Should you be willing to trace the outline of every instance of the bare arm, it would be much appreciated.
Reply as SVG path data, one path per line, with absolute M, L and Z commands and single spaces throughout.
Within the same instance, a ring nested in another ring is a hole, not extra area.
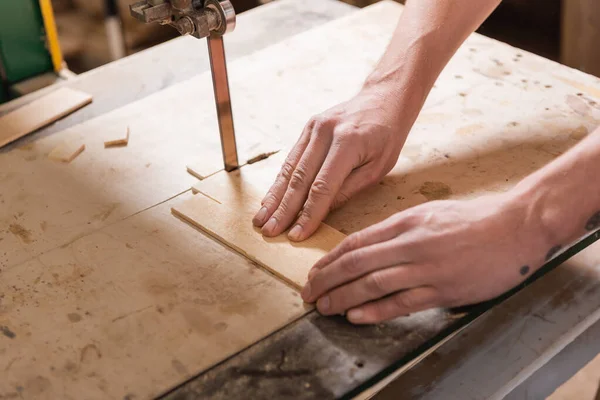
M 387 50 L 375 69 L 366 80 L 362 89 L 354 98 L 312 118 L 306 126 L 297 143 L 291 151 L 277 179 L 266 195 L 253 221 L 266 236 L 277 236 L 293 225 L 289 235 L 290 239 L 300 241 L 311 236 L 330 210 L 339 206 L 361 190 L 377 182 L 392 169 L 396 163 L 407 136 L 439 74 L 462 43 L 485 19 L 501 0 L 409 0 Z

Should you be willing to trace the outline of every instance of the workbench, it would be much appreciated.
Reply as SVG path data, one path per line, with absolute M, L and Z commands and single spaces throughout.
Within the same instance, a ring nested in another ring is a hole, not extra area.
M 456 310 L 431 310 L 377 326 L 355 327 L 340 317 L 323 317 L 311 310 L 265 337 L 199 374 L 186 369 L 186 356 L 201 349 L 167 348 L 173 334 L 161 319 L 178 305 L 165 302 L 168 294 L 174 290 L 188 296 L 203 279 L 226 280 L 226 274 L 216 278 L 195 275 L 180 259 L 148 260 L 152 248 L 174 247 L 192 255 L 191 246 L 204 246 L 205 259 L 198 259 L 198 268 L 255 268 L 228 248 L 216 245 L 168 213 L 171 199 L 136 199 L 137 204 L 100 208 L 89 228 L 79 226 L 75 216 L 69 218 L 71 231 L 88 230 L 62 242 L 54 237 L 44 238 L 40 252 L 9 248 L 10 231 L 0 233 L 0 262 L 0 294 L 6 295 L 0 305 L 0 319 L 19 316 L 19 308 L 5 306 L 9 292 L 15 305 L 31 292 L 41 304 L 53 289 L 29 289 L 33 281 L 64 291 L 66 297 L 51 304 L 58 309 L 88 289 L 101 286 L 117 299 L 131 299 L 131 312 L 117 315 L 110 313 L 116 302 L 95 306 L 82 304 L 68 314 L 69 322 L 51 314 L 44 330 L 58 334 L 51 324 L 84 324 L 89 318 L 95 321 L 87 329 L 98 329 L 123 345 L 123 352 L 136 350 L 128 331 L 147 341 L 156 334 L 165 342 L 165 347 L 147 349 L 144 359 L 135 360 L 103 350 L 104 343 L 91 342 L 75 353 L 76 362 L 49 366 L 52 378 L 40 376 L 2 395 L 42 394 L 58 383 L 75 388 L 83 382 L 68 375 L 94 377 L 93 361 L 110 367 L 112 359 L 127 360 L 124 369 L 135 369 L 136 383 L 145 376 L 150 387 L 158 378 L 147 371 L 147 366 L 168 351 L 179 354 L 169 364 L 173 377 L 186 376 L 170 388 L 161 388 L 166 399 L 285 398 L 365 398 L 379 389 L 381 398 L 419 398 L 474 399 L 501 398 L 519 390 L 546 365 L 600 319 L 600 246 L 591 244 L 599 237 L 594 233 L 561 254 L 524 284 L 497 300 Z M 458 63 L 451 63 L 428 101 L 411 137 L 439 125 L 463 138 L 484 129 L 481 120 L 490 121 L 494 116 L 477 109 L 494 110 L 496 120 L 487 122 L 498 135 L 504 134 L 490 152 L 467 158 L 468 149 L 454 148 L 441 142 L 427 144 L 427 139 L 408 141 L 401 158 L 402 167 L 422 160 L 421 150 L 433 158 L 431 166 L 408 176 L 386 178 L 374 192 L 379 201 L 360 195 L 354 206 L 361 214 L 343 210 L 327 219 L 333 226 L 348 234 L 398 211 L 380 199 L 404 201 L 402 208 L 430 198 L 431 193 L 412 189 L 425 178 L 448 179 L 469 168 L 464 185 L 452 186 L 458 197 L 467 198 L 480 193 L 473 180 L 487 190 L 503 190 L 523 175 L 564 152 L 600 121 L 600 81 L 488 39 L 474 36 L 461 52 L 477 66 L 468 70 Z M 144 98 L 208 70 L 207 56 L 192 38 L 180 38 L 82 75 L 62 84 L 94 95 L 93 104 L 41 131 L 3 149 L 0 157 L 19 152 L 35 152 L 28 160 L 34 162 L 59 132 L 73 133 L 81 123 Z M 237 31 L 227 39 L 229 62 L 248 56 L 259 65 L 265 54 L 252 59 L 255 52 L 337 19 L 340 23 L 329 27 L 356 25 L 361 21 L 352 7 L 332 0 L 281 0 L 240 15 Z M 126 277 L 121 271 L 137 261 L 162 266 L 171 273 L 180 267 L 187 275 L 170 284 L 171 275 Z M 297 301 L 287 287 L 269 276 L 247 284 L 249 292 L 262 284 L 274 303 L 282 294 L 281 308 Z M 139 304 L 133 294 L 124 293 L 138 277 L 160 302 L 151 305 Z M 322 106 L 348 94 L 332 81 L 307 112 L 316 113 Z M 14 214 L 0 216 L 6 224 L 35 215 L 40 221 L 39 232 L 53 229 L 43 221 L 45 211 L 38 209 L 15 210 Z M 369 21 L 381 18 L 387 32 L 397 17 L 386 8 L 373 8 Z M 295 120 L 284 112 L 265 124 L 285 124 L 287 119 L 295 130 L 306 118 L 303 110 Z M 106 265 L 112 275 L 106 276 L 78 264 L 83 255 L 95 265 Z M 0 108 L 2 114 L 44 94 L 44 90 Z M 531 154 L 536 155 L 517 173 L 503 167 Z M 30 275 L 41 264 L 57 270 L 58 274 L 39 277 Z M 506 180 L 485 181 L 486 169 L 506 172 Z M 168 238 L 183 231 L 195 238 L 188 246 Z M 251 105 L 263 99 L 237 97 L 233 81 L 233 104 Z M 540 122 L 535 119 L 538 110 L 557 109 L 557 115 Z M 19 354 L 0 366 L 9 374 L 23 358 Z M 353 64 L 364 75 L 377 59 L 371 53 L 368 62 Z M 540 133 L 540 126 L 563 136 L 553 141 Z M 98 390 L 110 392 L 112 382 L 98 379 Z M 502 91 L 507 96 L 502 105 L 490 94 Z M 384 36 L 372 33 L 379 50 L 385 43 Z M 61 271 L 56 264 L 58 259 L 74 259 Z M 124 398 L 138 398 L 134 384 Z M 20 339 L 27 326 L 9 332 Z M 123 241 L 122 253 L 131 250 L 135 255 L 120 255 L 116 249 Z M 357 43 L 357 53 L 366 52 L 367 43 Z M 116 169 L 100 173 L 97 178 L 105 180 Z M 68 169 L 64 176 L 75 180 L 76 170 Z M 268 312 L 277 315 L 279 305 L 275 302 Z M 479 99 L 478 104 L 467 104 L 470 95 Z M 157 187 L 166 186 L 157 171 Z M 17 286 L 3 288 L 3 278 Z M 367 36 L 373 31 L 368 26 L 359 34 Z M 0 171 L 0 180 L 12 178 L 4 171 Z M 65 343 L 58 351 L 73 352 Z M 344 59 L 333 63 L 343 70 Z M 522 117 L 531 108 L 531 121 Z M 152 220 L 166 229 L 154 229 Z M 244 313 L 255 312 L 246 303 Z M 548 98 L 538 102 L 541 92 Z M 100 294 L 88 294 L 99 301 Z M 328 66 L 330 75 L 338 71 Z M 279 78 L 286 80 L 284 68 Z M 334 90 L 329 98 L 326 89 Z

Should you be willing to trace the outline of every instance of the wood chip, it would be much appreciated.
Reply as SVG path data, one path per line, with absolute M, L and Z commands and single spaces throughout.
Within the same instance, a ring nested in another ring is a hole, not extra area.
M 78 142 L 65 142 L 60 145 L 56 147 L 49 153 L 48 158 L 52 160 L 65 163 L 69 163 L 85 150 L 85 144 Z
M 130 129 L 128 126 L 125 137 L 123 138 L 113 140 L 105 141 L 104 144 L 105 148 L 114 147 L 118 147 L 127 146 L 128 144 L 130 133 Z

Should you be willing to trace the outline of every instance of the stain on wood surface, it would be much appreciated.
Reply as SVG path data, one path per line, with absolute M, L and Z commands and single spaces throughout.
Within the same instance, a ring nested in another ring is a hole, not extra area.
M 32 242 L 32 232 L 29 230 L 24 228 L 22 225 L 14 223 L 15 224 L 10 224 L 9 229 L 10 232 L 21 240 L 23 243 L 28 244 Z
M 450 186 L 442 182 L 425 182 L 419 189 L 419 193 L 426 197 L 428 201 L 436 200 L 440 200 L 449 198 L 452 194 L 452 190 Z

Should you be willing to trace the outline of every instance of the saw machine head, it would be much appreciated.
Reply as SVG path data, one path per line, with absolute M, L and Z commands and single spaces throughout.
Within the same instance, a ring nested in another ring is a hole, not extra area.
M 239 167 L 236 141 L 226 63 L 226 58 L 223 35 L 234 30 L 236 23 L 236 15 L 230 0 L 145 0 L 130 5 L 130 11 L 132 16 L 145 23 L 156 23 L 173 26 L 183 35 L 191 35 L 200 39 L 207 38 L 217 113 L 225 170 L 229 172 Z
M 130 12 L 133 17 L 145 23 L 156 23 L 172 26 L 178 30 L 181 35 L 191 35 L 200 39 L 215 34 L 221 36 L 234 30 L 236 22 L 236 16 L 234 8 L 229 0 L 143 0 L 130 5 Z

